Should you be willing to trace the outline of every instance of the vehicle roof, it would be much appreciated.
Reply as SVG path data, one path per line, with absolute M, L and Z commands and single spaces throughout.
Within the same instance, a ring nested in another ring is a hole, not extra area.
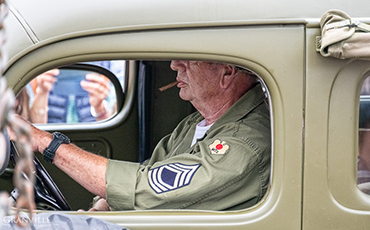
M 353 17 L 364 17 L 369 14 L 366 10 L 370 7 L 362 7 L 350 1 L 314 0 L 307 1 L 287 0 L 272 1 L 268 0 L 253 1 L 249 0 L 188 0 L 184 1 L 162 0 L 127 0 L 123 1 L 119 0 L 100 1 L 90 0 L 81 0 L 77 1 L 71 0 L 60 1 L 38 0 L 31 1 L 17 0 L 8 0 L 13 24 L 18 22 L 18 32 L 11 23 L 13 31 L 9 35 L 12 39 L 8 39 L 9 43 L 13 39 L 21 39 L 19 35 L 22 29 L 26 40 L 21 42 L 10 50 L 10 58 L 28 46 L 43 41 L 59 38 L 97 33 L 127 30 L 159 29 L 168 28 L 219 25 L 232 25 L 298 23 L 305 23 L 312 19 L 317 25 L 321 16 L 329 9 L 341 9 Z M 362 4 L 370 5 L 365 0 Z
M 269 20 L 294 19 L 320 18 L 325 11 L 335 8 L 343 10 L 353 17 L 363 17 L 368 16 L 367 7 L 361 7 L 356 3 L 349 1 L 313 0 L 308 1 L 286 0 L 273 1 L 269 0 L 260 0 L 256 1 L 246 0 L 230 0 L 226 1 L 222 0 L 191 0 L 183 1 L 161 0 L 152 1 L 150 0 L 128 0 L 124 1 L 118 0 L 102 1 L 86 0 L 72 1 L 74 0 L 59 1 L 37 0 L 33 1 L 11 0 L 10 3 L 17 12 L 18 15 L 24 18 L 35 33 L 42 39 L 64 33 L 110 27 L 126 27 L 156 25 L 203 23 Z

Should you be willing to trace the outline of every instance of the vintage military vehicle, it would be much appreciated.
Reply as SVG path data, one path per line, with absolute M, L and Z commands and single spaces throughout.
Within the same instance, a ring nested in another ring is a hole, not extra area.
M 369 94 L 366 90 L 366 79 L 370 72 L 370 63 L 365 55 L 370 46 L 370 41 L 357 22 L 370 23 L 369 2 L 333 1 L 326 0 L 300 1 L 239 1 L 235 0 L 223 1 L 190 0 L 184 1 L 113 0 L 109 1 L 79 0 L 55 1 L 38 0 L 30 1 L 10 0 L 8 4 L 10 11 L 5 22 L 7 40 L 1 50 L 9 55 L 4 74 L 10 87 L 18 94 L 39 74 L 55 68 L 68 69 L 77 72 L 75 80 L 85 71 L 103 73 L 111 80 L 115 112 L 107 119 L 100 121 L 82 121 L 35 124 L 39 128 L 52 132 L 59 131 L 68 135 L 73 143 L 92 152 L 109 158 L 137 162 L 145 160 L 160 138 L 171 132 L 178 122 L 195 110 L 191 104 L 180 99 L 176 87 L 162 92 L 157 89 L 175 80 L 177 74 L 169 68 L 171 60 L 200 60 L 227 63 L 248 69 L 258 75 L 265 88 L 271 116 L 272 151 L 270 185 L 267 193 L 257 205 L 247 209 L 231 211 L 191 210 L 154 210 L 107 212 L 79 212 L 133 229 L 302 229 L 306 230 L 329 229 L 368 229 L 370 225 L 370 198 L 367 191 L 366 147 L 367 143 L 366 108 Z M 87 209 L 94 196 L 53 165 L 46 163 L 35 153 L 65 198 L 72 214 L 79 208 Z M 359 47 L 361 55 L 331 55 L 331 48 L 324 47 L 324 31 L 330 35 L 330 29 L 337 31 L 330 39 L 340 43 L 356 33 L 363 38 L 360 43 L 352 42 L 339 44 L 340 50 L 345 46 Z M 326 27 L 320 24 L 323 14 L 334 9 L 341 10 L 350 16 L 349 20 Z M 12 165 L 1 175 L 0 190 L 12 191 Z M 43 200 L 39 205 L 38 209 L 65 209 L 59 204 Z M 100 63 L 119 64 L 119 70 L 106 68 Z M 72 94 L 82 91 L 64 86 Z

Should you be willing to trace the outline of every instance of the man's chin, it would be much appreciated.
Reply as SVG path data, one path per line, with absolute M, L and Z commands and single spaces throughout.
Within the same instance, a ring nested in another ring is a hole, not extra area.
M 184 89 L 180 89 L 179 95 L 181 99 L 185 101 L 189 101 L 190 99 L 188 95 L 184 92 Z

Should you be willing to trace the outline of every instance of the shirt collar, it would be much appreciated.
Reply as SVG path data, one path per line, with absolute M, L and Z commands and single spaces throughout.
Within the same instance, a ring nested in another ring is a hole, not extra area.
M 216 125 L 221 124 L 223 124 L 229 122 L 234 122 L 240 120 L 252 111 L 259 105 L 264 102 L 265 98 L 265 95 L 262 89 L 260 84 L 258 84 L 255 86 L 246 93 L 235 103 L 215 122 Z
M 215 126 L 229 122 L 234 122 L 239 120 L 244 117 L 259 105 L 265 101 L 265 95 L 262 89 L 261 84 L 257 84 L 246 93 L 235 103 L 215 122 Z M 193 124 L 195 123 L 197 124 L 203 120 L 204 118 L 198 111 L 197 114 L 188 122 Z

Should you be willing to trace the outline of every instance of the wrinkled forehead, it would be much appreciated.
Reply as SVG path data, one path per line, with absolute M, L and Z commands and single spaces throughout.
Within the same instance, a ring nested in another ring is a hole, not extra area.
M 184 60 L 180 60 L 176 62 L 178 62 L 184 64 L 186 66 L 192 67 L 205 68 L 210 68 L 212 69 L 218 67 L 224 66 L 227 64 L 222 63 L 207 61 L 202 61 Z
M 225 64 L 215 62 L 199 61 L 194 64 L 196 65 L 200 68 L 213 70 L 221 67 L 225 66 Z
M 231 64 L 228 64 L 219 62 L 201 61 L 188 61 L 189 63 L 189 65 L 195 65 L 199 67 L 203 67 L 205 69 L 215 70 L 215 69 L 224 67 L 225 66 L 230 66 L 234 68 L 237 72 L 241 72 L 247 74 L 251 76 L 255 76 L 257 75 L 248 69 Z
M 225 66 L 230 66 L 234 68 L 238 72 L 244 73 L 251 76 L 256 76 L 256 74 L 252 71 L 250 70 L 236 65 L 219 62 L 206 61 L 190 60 L 172 60 L 172 63 L 175 65 L 181 65 L 187 68 L 191 68 L 193 69 L 195 68 L 199 70 L 215 70 L 219 68 L 221 68 Z

